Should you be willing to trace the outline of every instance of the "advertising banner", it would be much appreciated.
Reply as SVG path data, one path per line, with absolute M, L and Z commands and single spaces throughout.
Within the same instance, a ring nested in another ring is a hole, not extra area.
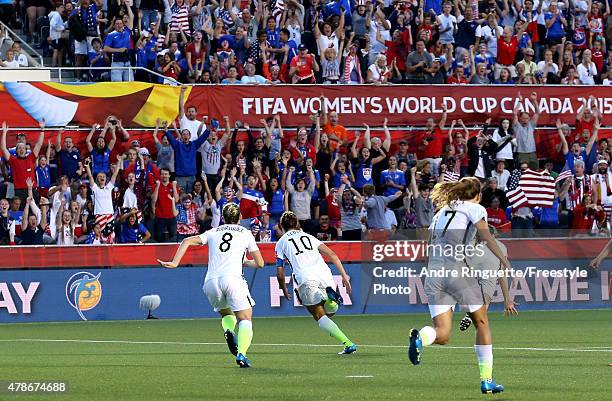
M 200 318 L 216 316 L 201 290 L 206 270 L 204 267 L 185 267 L 170 269 L 145 267 L 141 268 L 30 270 L 3 270 L 0 275 L 0 323 L 18 322 L 144 319 L 148 311 L 139 310 L 139 299 L 145 295 L 155 294 L 161 297 L 161 306 L 152 313 L 159 318 Z M 612 306 L 612 263 L 605 261 L 598 271 L 587 269 L 588 259 L 565 260 L 523 260 L 514 264 L 517 286 L 511 290 L 520 310 L 528 310 L 604 308 Z M 344 301 L 339 314 L 424 312 L 428 310 L 424 287 L 426 277 L 421 261 L 383 263 L 346 263 L 346 269 L 351 278 L 353 293 L 346 294 L 337 271 L 332 272 Z M 263 270 L 245 269 L 245 277 L 256 303 L 254 310 L 254 316 L 282 316 L 303 315 L 307 313 L 294 297 L 290 302 L 284 299 L 278 286 L 274 266 L 268 265 Z M 497 285 L 490 309 L 500 311 L 503 307 L 500 289 Z
M 186 93 L 186 104 L 197 106 L 199 115 L 219 117 L 225 115 L 252 125 L 259 125 L 259 120 L 276 114 L 280 115 L 285 126 L 292 127 L 311 124 L 308 116 L 321 109 L 320 95 L 325 95 L 325 109 L 339 113 L 341 124 L 354 127 L 363 125 L 381 126 L 385 117 L 391 126 L 423 126 L 427 117 L 440 118 L 446 105 L 449 120 L 462 119 L 469 125 L 482 122 L 490 116 L 496 124 L 502 117 L 510 117 L 517 104 L 521 109 L 533 113 L 537 104 L 541 112 L 540 125 L 554 126 L 557 118 L 572 125 L 583 103 L 592 96 L 603 117 L 602 126 L 612 126 L 612 94 L 608 88 L 600 86 L 489 86 L 457 85 L 424 86 L 414 85 L 381 86 L 363 85 L 268 85 L 264 86 L 244 85 L 191 86 Z M 79 125 L 86 126 L 101 122 L 101 116 L 113 115 L 122 120 L 124 127 L 153 127 L 157 118 L 168 121 L 174 120 L 178 114 L 179 87 L 138 82 L 77 84 L 6 82 L 0 85 L 0 102 L 3 106 L 2 119 L 12 126 L 37 127 L 37 122 L 45 118 L 49 126 Z M 530 98 L 532 91 L 538 94 L 537 102 Z

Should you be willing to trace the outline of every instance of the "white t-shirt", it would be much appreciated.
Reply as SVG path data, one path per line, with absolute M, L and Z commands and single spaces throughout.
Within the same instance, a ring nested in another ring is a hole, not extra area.
M 124 194 L 124 199 L 122 207 L 125 208 L 137 208 L 138 206 L 137 201 L 137 197 L 131 188 L 128 187 L 125 191 Z
M 196 119 L 192 120 L 190 120 L 185 116 L 183 116 L 180 120 L 180 128 L 181 130 L 186 129 L 190 131 L 191 135 L 191 141 L 195 141 L 198 137 L 197 132 L 201 122 Z M 202 133 L 206 130 L 206 126 L 205 125 L 202 129 Z
M 584 66 L 581 62 L 577 67 L 577 74 L 578 72 L 580 82 L 585 85 L 594 85 L 594 76 L 597 75 L 597 70 L 595 65 L 592 61 L 588 67 Z
M 439 245 L 452 245 L 450 246 L 473 244 L 476 233 L 475 224 L 482 220 L 487 221 L 487 213 L 485 208 L 479 204 L 465 201 L 456 201 L 440 209 L 435 215 L 429 228 L 432 233 L 432 244 Z
M 483 38 L 486 42 L 488 51 L 494 59 L 497 55 L 497 37 L 495 31 L 488 24 L 483 26 L 478 26 L 474 36 Z M 501 35 L 503 33 L 503 29 L 499 25 L 497 29 Z
M 508 142 L 501 150 L 496 153 L 496 159 L 503 159 L 510 160 L 514 158 L 512 148 L 512 144 Z M 495 129 L 492 136 L 493 141 L 494 141 L 499 145 L 504 141 L 505 137 L 501 137 L 499 133 L 499 129 Z
M 292 274 L 295 282 L 298 287 L 307 281 L 318 281 L 324 283 L 325 286 L 335 286 L 331 272 L 320 253 L 318 248 L 323 243 L 315 237 L 300 230 L 291 230 L 283 235 L 276 244 L 275 249 L 276 257 L 287 262 L 292 270 Z
M 213 146 L 207 139 L 202 145 L 199 149 L 202 156 L 202 172 L 205 174 L 218 174 L 221 162 L 221 151 L 225 145 L 222 141 L 217 141 Z
M 251 231 L 246 228 L 239 225 L 230 224 L 226 224 L 205 232 L 200 235 L 201 242 L 208 245 L 208 269 L 205 280 L 222 277 L 229 277 L 242 278 L 243 261 L 247 250 L 252 253 L 259 250 Z
M 457 20 L 455 16 L 451 14 L 448 17 L 443 14 L 438 16 L 440 21 L 439 32 L 443 31 L 449 28 L 449 30 L 445 32 L 440 34 L 440 43 L 447 44 L 454 43 L 454 28 L 457 24 Z
M 543 59 L 543 61 L 538 62 L 537 67 L 538 71 L 544 72 L 544 71 L 546 68 L 546 63 Z M 552 74 L 557 74 L 558 72 L 558 66 L 554 61 L 548 71 L 554 73 Z
M 329 45 L 332 44 L 336 52 L 338 52 L 339 48 L 338 39 L 335 33 L 332 33 L 329 37 L 322 34 L 321 35 L 318 40 L 319 49 L 323 49 L 324 50 L 330 47 Z
M 112 195 L 114 188 L 114 183 L 108 182 L 105 187 L 101 188 L 96 184 L 92 185 L 91 189 L 93 194 L 94 208 L 94 215 L 104 215 L 113 214 L 114 212 L 112 200 Z

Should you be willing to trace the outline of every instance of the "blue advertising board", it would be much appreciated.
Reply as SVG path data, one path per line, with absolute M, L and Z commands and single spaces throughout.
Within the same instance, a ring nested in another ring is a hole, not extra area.
M 161 305 L 153 314 L 160 318 L 203 318 L 216 316 L 201 289 L 206 271 L 206 267 L 183 267 L 176 269 L 165 269 L 158 267 L 139 268 L 24 270 L 5 270 L 0 273 L 0 322 L 25 322 L 91 320 L 124 320 L 145 318 L 147 312 L 139 309 L 139 300 L 143 295 L 156 294 L 161 297 Z M 587 266 L 587 260 L 564 261 L 554 260 L 517 262 L 513 269 L 528 272 L 529 266 L 537 266 L 530 275 L 517 279 L 518 286 L 513 292 L 521 310 L 538 309 L 558 309 L 603 308 L 612 306 L 611 296 L 612 280 L 611 263 L 605 261 L 598 271 L 589 271 L 581 275 L 552 277 L 548 274 L 537 276 L 536 271 L 556 271 L 567 266 L 568 271 L 577 266 Z M 353 291 L 350 295 L 345 292 L 338 272 L 332 270 L 346 304 L 340 309 L 339 314 L 427 312 L 427 308 L 423 285 L 424 277 L 402 277 L 403 268 L 411 267 L 418 271 L 422 266 L 417 263 L 388 264 L 383 268 L 389 271 L 396 270 L 399 277 L 379 277 L 381 270 L 375 270 L 372 264 L 349 264 L 345 266 L 351 278 Z M 295 297 L 290 301 L 284 299 L 277 283 L 274 266 L 267 266 L 262 270 L 245 269 L 245 277 L 256 303 L 254 310 L 255 316 L 286 316 L 307 314 Z M 502 298 L 498 287 L 491 308 L 500 310 Z

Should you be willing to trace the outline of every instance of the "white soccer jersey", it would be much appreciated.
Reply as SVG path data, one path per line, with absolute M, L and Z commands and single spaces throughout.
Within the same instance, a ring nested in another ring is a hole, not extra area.
M 296 230 L 291 230 L 283 235 L 279 240 L 275 247 L 276 257 L 288 262 L 292 270 L 293 277 L 298 288 L 303 283 L 307 281 L 317 281 L 321 282 L 327 286 L 335 287 L 331 271 L 321 255 L 318 249 L 322 242 L 313 236 L 302 231 Z
M 233 277 L 242 278 L 243 261 L 246 251 L 254 252 L 259 250 L 251 231 L 239 225 L 227 224 L 210 230 L 200 235 L 202 244 L 208 244 L 208 268 L 205 281 L 213 278 L 226 277 Z
M 487 221 L 487 213 L 485 208 L 479 204 L 470 202 L 461 201 L 457 201 L 440 209 L 435 215 L 429 228 L 431 236 L 431 243 L 435 245 L 450 245 L 452 246 L 473 244 L 476 233 L 475 225 L 481 220 Z

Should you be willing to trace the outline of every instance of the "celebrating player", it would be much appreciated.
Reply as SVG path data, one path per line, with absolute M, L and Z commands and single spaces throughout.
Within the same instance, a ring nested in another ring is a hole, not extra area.
M 499 282 L 504 300 L 504 314 L 510 316 L 519 314 L 516 308 L 517 304 L 511 299 L 508 287 L 508 281 L 506 276 L 497 276 L 497 270 L 503 269 L 499 260 L 488 248 L 484 248 L 484 256 L 477 256 L 470 258 L 467 263 L 470 267 L 483 271 L 488 271 L 490 276 L 487 278 L 479 278 L 479 283 L 482 287 L 485 304 L 488 310 L 490 303 L 492 299 L 498 282 Z M 459 329 L 463 331 L 467 330 L 473 322 L 467 312 L 460 322 Z M 507 256 L 507 247 L 496 238 L 494 239 L 500 249 L 502 250 L 503 254 Z M 488 226 L 494 238 L 497 230 L 492 226 Z M 477 236 L 480 244 L 487 245 L 480 240 L 479 236 Z
M 237 225 L 241 218 L 239 206 L 234 203 L 228 203 L 223 207 L 222 214 L 225 224 L 200 235 L 192 236 L 183 240 L 171 262 L 158 261 L 163 267 L 176 268 L 190 245 L 208 245 L 209 251 L 208 269 L 205 279 L 203 289 L 215 311 L 222 315 L 222 325 L 227 343 L 231 353 L 236 357 L 236 363 L 242 368 L 252 367 L 246 355 L 247 351 L 251 343 L 253 334 L 252 325 L 252 308 L 255 304 L 250 294 L 247 284 L 242 275 L 242 265 L 258 268 L 264 267 L 264 261 L 254 238 L 249 229 Z M 247 249 L 254 260 L 243 260 Z M 236 337 L 235 330 L 237 324 L 238 332 Z
M 345 348 L 338 354 L 351 354 L 357 351 L 357 347 L 330 318 L 337 309 L 337 303 L 341 302 L 341 298 L 334 289 L 336 286 L 329 268 L 321 255 L 328 257 L 340 273 L 347 293 L 351 294 L 351 286 L 348 277 L 338 256 L 328 247 L 315 237 L 302 231 L 296 214 L 290 211 L 285 211 L 280 218 L 280 227 L 284 233 L 276 245 L 275 249 L 277 260 L 277 277 L 279 285 L 286 299 L 291 299 L 285 280 L 284 262 L 287 261 L 292 270 L 292 275 L 296 286 L 295 291 L 299 301 L 306 307 L 318 324 L 319 328 L 342 343 Z
M 478 359 L 482 393 L 498 393 L 504 390 L 503 386 L 495 382 L 492 377 L 493 358 L 491 332 L 489 326 L 486 306 L 481 287 L 475 277 L 456 277 L 452 274 L 440 274 L 445 272 L 460 270 L 466 261 L 459 250 L 473 244 L 477 232 L 506 269 L 510 269 L 510 263 L 498 246 L 488 229 L 486 210 L 479 204 L 481 196 L 481 184 L 477 178 L 463 178 L 457 182 L 440 183 L 435 186 L 431 196 L 433 203 L 439 208 L 430 227 L 430 240 L 431 250 L 428 256 L 428 274 L 424 286 L 434 327 L 426 326 L 419 330 L 413 328 L 410 332 L 408 355 L 411 362 L 415 365 L 420 363 L 424 345 L 438 344 L 443 345 L 449 341 L 451 331 L 453 308 L 458 303 L 468 312 L 476 327 L 475 351 Z M 450 249 L 457 250 L 452 254 L 436 251 Z

